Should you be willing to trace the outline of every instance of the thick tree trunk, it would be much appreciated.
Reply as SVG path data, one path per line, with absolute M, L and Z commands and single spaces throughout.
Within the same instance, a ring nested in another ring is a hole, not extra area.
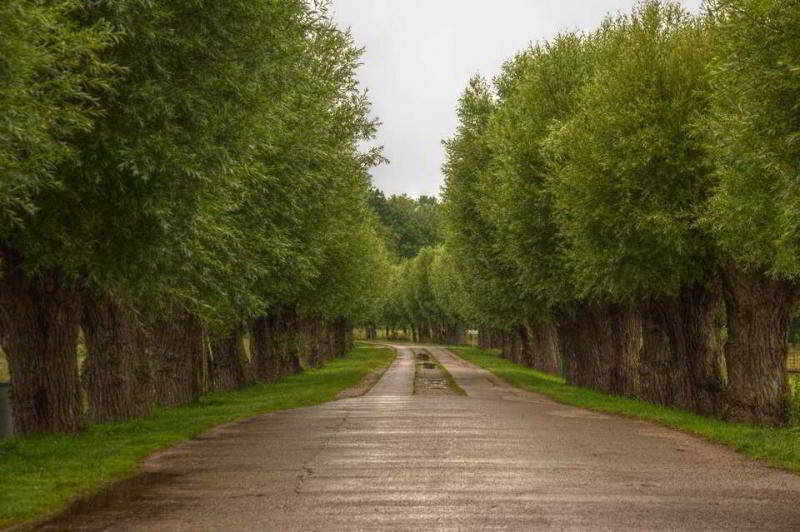
M 728 419 L 770 426 L 783 426 L 789 422 L 789 390 L 786 370 L 789 326 L 792 314 L 796 307 L 800 291 L 797 284 L 773 279 L 758 272 L 746 272 L 730 264 L 723 271 L 723 291 L 727 309 L 727 326 L 728 336 L 726 348 L 728 387 L 728 402 L 724 414 Z
M 607 339 L 606 351 L 604 355 L 606 362 L 611 371 L 608 393 L 631 397 L 638 396 L 640 383 L 639 378 L 640 360 L 643 342 L 641 316 L 639 310 L 629 305 L 610 305 L 602 312 L 607 312 L 610 320 L 610 334 Z
M 342 357 L 348 352 L 350 343 L 349 336 L 350 325 L 346 319 L 339 317 L 334 320 L 334 357 Z
M 583 306 L 562 314 L 558 321 L 558 335 L 563 354 L 566 358 L 566 379 L 569 384 L 589 388 L 606 393 L 625 395 L 634 395 L 637 386 L 636 379 L 636 371 L 639 349 L 639 336 L 636 317 L 628 307 L 610 304 L 584 304 Z
M 281 376 L 299 373 L 302 369 L 300 357 L 301 353 L 300 330 L 299 322 L 297 314 L 294 308 L 281 313 L 281 353 L 282 367 Z
M 216 338 L 211 341 L 211 345 L 213 357 L 212 362 L 212 372 L 214 387 L 218 390 L 231 390 L 240 388 L 246 384 L 246 378 L 244 362 L 245 358 L 242 329 L 236 328 L 227 336 Z
M 558 333 L 555 324 L 547 322 L 543 322 L 530 327 L 529 334 L 531 341 L 532 357 L 534 369 L 543 372 L 555 375 L 563 375 L 560 347 L 558 340 Z
M 0 276 L 0 321 L 3 332 L 3 347 L 7 356 L 11 378 L 11 398 L 14 415 L 15 433 L 21 435 L 54 432 L 75 432 L 81 428 L 77 357 L 77 346 L 80 316 L 80 300 L 78 286 L 67 281 L 57 272 L 42 272 L 30 279 L 20 270 L 18 257 L 12 252 L 5 252 L 1 260 L 2 272 Z
M 100 423 L 124 420 L 145 416 L 150 412 L 153 400 L 150 364 L 143 343 L 143 330 L 137 315 L 129 306 L 116 302 L 107 294 L 97 289 L 88 294 L 83 308 L 82 323 L 87 349 L 84 378 L 88 397 L 89 415 L 95 421 Z
M 323 339 L 324 329 L 322 323 L 322 318 L 318 316 L 314 316 L 308 319 L 308 325 L 307 325 L 310 338 L 310 349 L 307 364 L 312 368 L 319 368 L 325 358 L 323 347 Z
M 275 382 L 280 376 L 280 363 L 276 338 L 276 320 L 274 315 L 261 316 L 254 319 L 251 326 L 252 343 L 253 351 L 251 358 L 251 365 L 256 379 L 261 382 Z
M 203 351 L 203 332 L 199 320 L 191 314 L 184 314 L 168 319 L 159 319 L 148 326 L 148 342 L 150 346 L 150 354 L 154 371 L 154 382 L 156 402 L 161 406 L 171 406 L 191 403 L 200 397 L 202 391 Z
M 711 415 L 718 413 L 724 385 L 722 372 L 720 336 L 722 306 L 717 291 L 698 284 L 686 288 L 675 298 L 664 297 L 651 299 L 642 306 L 643 345 L 640 369 L 640 397 L 649 402 L 673 406 Z

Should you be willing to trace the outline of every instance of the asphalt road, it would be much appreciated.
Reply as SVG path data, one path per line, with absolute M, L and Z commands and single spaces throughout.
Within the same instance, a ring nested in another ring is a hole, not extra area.
M 442 349 L 430 349 L 466 392 L 468 396 L 413 396 L 413 356 L 409 347 L 399 347 L 399 358 L 367 395 L 317 406 L 271 414 L 227 426 L 194 439 L 146 462 L 144 475 L 73 512 L 44 530 L 531 530 L 800 530 L 800 476 L 773 470 L 713 444 L 648 423 L 598 414 L 562 405 L 513 388 Z

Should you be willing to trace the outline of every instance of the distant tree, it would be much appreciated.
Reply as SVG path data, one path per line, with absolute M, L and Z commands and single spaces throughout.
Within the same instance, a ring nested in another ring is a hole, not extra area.
M 435 245 L 441 241 L 441 218 L 439 201 L 435 197 L 422 195 L 417 200 L 406 195 L 393 195 L 387 198 L 381 190 L 373 189 L 371 193 L 369 203 L 379 217 L 382 233 L 392 254 L 398 258 L 412 258 L 417 255 L 422 248 Z

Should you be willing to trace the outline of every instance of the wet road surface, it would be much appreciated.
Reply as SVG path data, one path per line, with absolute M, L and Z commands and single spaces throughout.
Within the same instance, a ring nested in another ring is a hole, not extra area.
M 540 530 L 800 530 L 800 477 L 768 468 L 718 446 L 644 422 L 608 416 L 558 404 L 507 385 L 495 377 L 440 348 L 429 348 L 466 392 L 468 396 L 413 396 L 413 353 L 409 347 L 398 347 L 399 356 L 369 394 L 313 407 L 275 413 L 223 427 L 156 456 L 144 465 L 145 473 L 140 479 L 89 503 L 43 530 Z

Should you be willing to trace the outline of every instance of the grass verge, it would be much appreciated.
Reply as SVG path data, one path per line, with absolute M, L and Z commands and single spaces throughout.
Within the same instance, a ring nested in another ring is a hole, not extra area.
M 333 400 L 340 391 L 355 385 L 367 374 L 388 365 L 396 355 L 393 350 L 377 346 L 359 345 L 345 357 L 330 362 L 322 368 L 287 377 L 274 384 L 257 385 L 233 392 L 209 394 L 193 405 L 157 410 L 149 417 L 122 423 L 93 425 L 78 435 L 56 435 L 13 438 L 0 443 L 0 527 L 43 518 L 62 510 L 74 499 L 97 492 L 110 482 L 135 474 L 138 462 L 155 452 L 178 443 L 220 424 L 274 411 L 313 405 Z
M 759 428 L 748 425 L 721 421 L 673 408 L 660 406 L 633 399 L 609 395 L 565 384 L 563 379 L 536 371 L 501 358 L 497 354 L 472 347 L 449 347 L 451 351 L 518 387 L 544 395 L 558 402 L 592 410 L 646 420 L 703 437 L 711 441 L 726 445 L 748 456 L 765 461 L 771 465 L 800 473 L 800 427 L 780 428 Z

